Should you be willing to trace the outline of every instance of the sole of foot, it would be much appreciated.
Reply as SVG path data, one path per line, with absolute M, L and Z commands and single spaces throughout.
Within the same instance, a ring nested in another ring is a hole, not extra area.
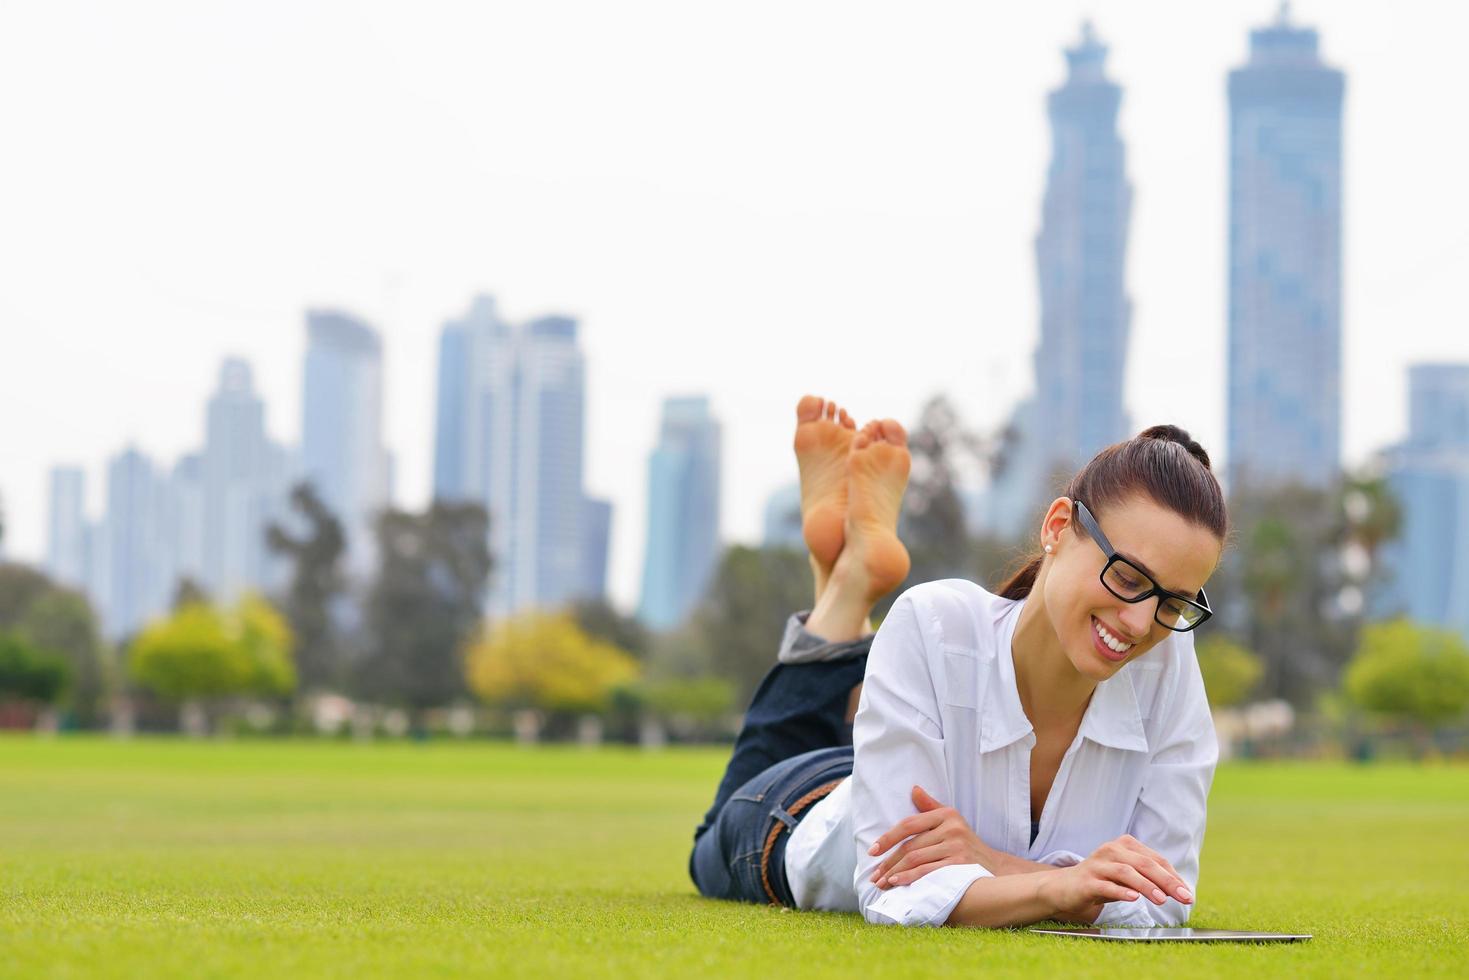
M 811 556 L 819 583 L 829 574 L 844 546 L 848 488 L 848 459 L 856 434 L 855 423 L 844 408 L 812 394 L 800 398 L 796 409 L 797 421 L 794 445 L 800 472 L 801 506 L 803 536 Z
M 852 443 L 848 468 L 847 514 L 844 526 L 845 550 L 861 563 L 861 575 L 866 581 L 867 599 L 874 601 L 898 586 L 907 576 L 911 566 L 909 555 L 897 535 L 902 499 L 909 475 L 911 460 L 903 427 L 892 418 L 870 422 L 857 432 Z

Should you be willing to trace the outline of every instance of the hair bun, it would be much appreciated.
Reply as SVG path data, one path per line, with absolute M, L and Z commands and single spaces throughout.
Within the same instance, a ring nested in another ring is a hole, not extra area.
M 1211 462 L 1208 454 L 1198 442 L 1192 439 L 1187 431 L 1175 425 L 1164 424 L 1150 427 L 1139 434 L 1138 438 L 1174 442 L 1182 446 L 1196 459 L 1212 471 Z

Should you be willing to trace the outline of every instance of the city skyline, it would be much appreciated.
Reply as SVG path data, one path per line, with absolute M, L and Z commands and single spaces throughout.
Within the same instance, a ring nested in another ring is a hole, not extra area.
M 1043 95 L 1058 83 L 1055 49 L 1074 35 L 1084 8 L 1063 3 L 992 31 L 988 19 L 951 8 L 902 24 L 827 9 L 792 16 L 783 40 L 768 40 L 759 14 L 715 45 L 688 20 L 693 57 L 644 50 L 616 23 L 591 23 L 565 37 L 578 70 L 519 105 L 486 95 L 510 86 L 456 75 L 476 60 L 444 56 L 444 45 L 473 45 L 484 30 L 441 14 L 414 20 L 372 5 L 281 31 L 282 8 L 263 7 L 237 22 L 202 13 L 186 44 L 156 9 L 51 24 L 42 8 L 7 7 L 0 72 L 8 81 L 51 80 L 41 97 L 7 109 L 12 133 L 49 153 L 9 160 L 0 253 L 12 272 L 0 293 L 6 459 L 0 470 L 10 557 L 42 557 L 49 466 L 85 463 L 91 511 L 98 510 L 101 462 L 130 441 L 154 459 L 176 459 L 198 440 L 191 417 L 224 354 L 247 357 L 270 409 L 271 440 L 299 444 L 301 309 L 328 305 L 357 310 L 383 329 L 387 444 L 400 454 L 401 503 L 417 508 L 428 500 L 434 330 L 470 293 L 486 289 L 517 298 L 516 321 L 561 308 L 581 318 L 588 355 L 588 491 L 615 500 L 613 595 L 626 607 L 636 596 L 644 540 L 641 466 L 663 394 L 700 389 L 727 406 L 726 537 L 756 540 L 764 497 L 795 474 L 789 448 L 791 405 L 807 389 L 851 403 L 858 415 L 913 419 L 927 395 L 948 390 L 970 422 L 992 428 L 1029 385 L 1027 362 L 1037 334 L 1031 254 L 1045 155 Z M 1352 74 L 1346 118 L 1345 462 L 1359 462 L 1405 431 L 1404 369 L 1410 361 L 1469 359 L 1464 306 L 1450 285 L 1469 241 L 1412 216 L 1466 213 L 1464 138 L 1442 125 L 1458 75 L 1444 46 L 1465 16 L 1450 6 L 1407 5 L 1399 16 L 1441 27 L 1394 54 L 1372 9 L 1299 5 L 1295 18 L 1321 29 L 1326 59 Z M 1137 194 L 1128 284 L 1136 305 L 1126 401 L 1136 423 L 1178 421 L 1223 456 L 1223 378 L 1198 371 L 1223 353 L 1225 71 L 1243 61 L 1248 30 L 1271 19 L 1275 4 L 1189 12 L 1125 3 L 1090 6 L 1127 96 L 1120 125 Z M 563 25 L 517 20 L 496 34 L 523 42 L 500 63 L 508 80 L 532 77 L 524 60 L 562 37 Z M 113 132 L 123 152 L 99 180 L 78 134 Z M 699 103 L 676 147 L 659 141 L 664 116 L 689 100 Z M 912 72 L 873 72 L 871 54 L 880 48 L 910 67 L 910 46 L 925 52 Z M 772 63 L 752 87 L 732 53 L 754 49 Z M 621 74 L 597 52 L 610 37 L 626 42 L 615 62 L 647 65 Z M 198 119 L 188 144 L 169 143 L 179 111 Z M 456 125 L 482 104 L 487 144 Z M 548 114 L 564 124 L 538 143 L 524 126 Z M 596 161 L 576 152 L 564 133 L 596 136 Z M 809 44 L 839 22 L 848 46 Z M 264 61 L 280 62 L 277 79 L 249 74 Z M 1414 180 L 1399 177 L 1402 152 L 1413 154 Z M 315 76 L 325 50 L 337 81 Z M 395 134 L 383 153 L 372 133 Z

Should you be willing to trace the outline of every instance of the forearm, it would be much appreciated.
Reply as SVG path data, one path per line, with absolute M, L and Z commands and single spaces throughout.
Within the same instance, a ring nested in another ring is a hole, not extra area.
M 1063 913 L 1045 897 L 1043 884 L 1048 877 L 1057 873 L 1057 869 L 1049 868 L 1044 871 L 1010 874 L 1003 877 L 985 877 L 974 880 L 948 917 L 947 924 L 977 927 L 1004 928 L 1061 917 Z
M 1009 876 L 1027 873 L 1056 870 L 1054 865 L 1032 861 L 985 845 L 979 863 L 996 876 Z

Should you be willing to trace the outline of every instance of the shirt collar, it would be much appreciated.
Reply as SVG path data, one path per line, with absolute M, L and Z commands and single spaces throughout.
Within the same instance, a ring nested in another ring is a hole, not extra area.
M 981 751 L 988 752 L 1009 745 L 1034 730 L 1025 714 L 1019 698 L 1012 653 L 1013 635 L 1025 600 L 1020 600 L 1007 609 L 997 636 L 998 646 L 995 652 L 993 682 L 989 684 L 982 717 L 980 740 Z M 1129 665 L 1107 680 L 1098 684 L 1081 722 L 1078 734 L 1100 744 L 1124 750 L 1147 751 L 1148 747 L 1139 706 L 1129 672 Z

